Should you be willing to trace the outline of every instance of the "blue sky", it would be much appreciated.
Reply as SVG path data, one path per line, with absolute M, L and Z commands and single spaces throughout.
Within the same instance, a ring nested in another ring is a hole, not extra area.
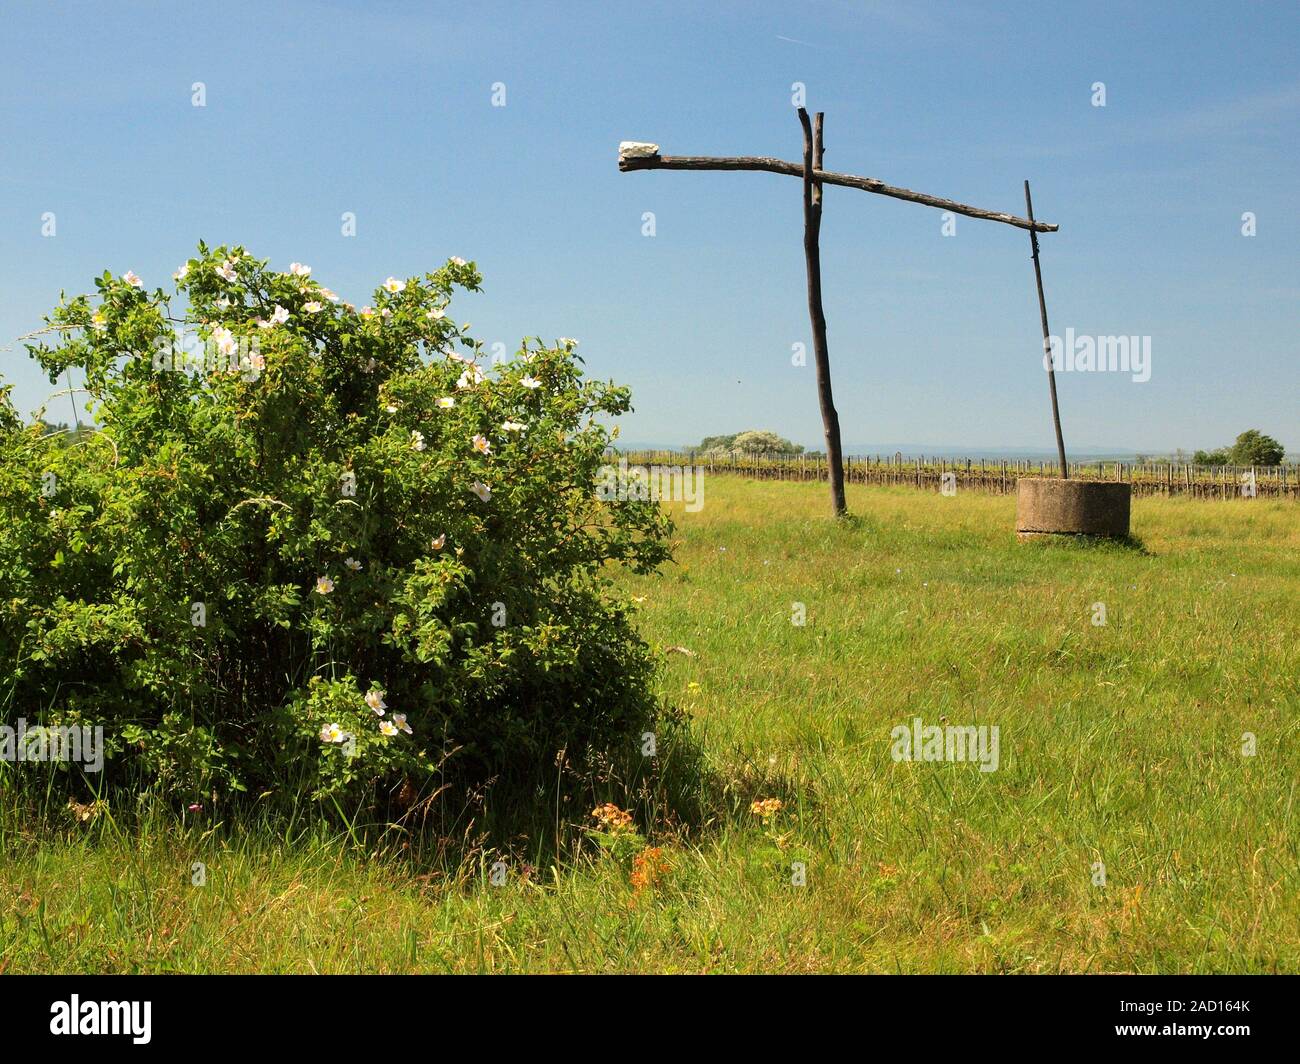
M 590 372 L 631 385 L 637 412 L 623 424 L 624 438 L 674 444 L 741 428 L 767 427 L 813 447 L 822 443 L 812 366 L 791 366 L 791 345 L 808 342 L 799 181 L 771 174 L 617 171 L 619 140 L 654 140 L 666 154 L 763 154 L 798 160 L 802 145 L 790 85 L 806 83 L 809 109 L 826 111 L 826 166 L 990 208 L 1023 214 L 1022 180 L 1031 179 L 1037 215 L 1062 227 L 1041 240 L 1052 331 L 1152 337 L 1151 380 L 1113 372 L 1059 375 L 1066 447 L 1165 451 L 1221 444 L 1256 426 L 1300 451 L 1300 211 L 1300 6 L 1293 3 L 619 3 L 5 3 L 0 25 L 0 348 L 34 327 L 61 292 L 83 292 L 105 267 L 163 286 L 197 241 L 240 243 L 280 267 L 303 260 L 321 281 L 358 303 L 388 274 L 415 275 L 455 254 L 478 261 L 486 291 L 457 305 L 479 339 L 514 346 L 522 335 L 578 336 Z M 940 211 L 847 189 L 827 188 L 822 241 L 831 366 L 845 443 L 1051 449 L 1052 443 L 1027 233 L 966 217 L 944 238 Z M 20 411 L 35 410 L 52 389 L 18 347 L 0 354 Z M 357 236 L 340 236 L 342 212 L 356 212 Z M 207 107 L 191 106 L 191 84 L 206 83 Z M 55 213 L 57 236 L 41 236 L 44 213 Z M 506 85 L 506 107 L 491 106 L 495 82 Z M 1094 82 L 1105 83 L 1106 107 L 1092 106 Z M 1256 215 L 1257 236 L 1241 235 L 1246 211 Z M 645 211 L 655 213 L 655 236 L 641 235 Z

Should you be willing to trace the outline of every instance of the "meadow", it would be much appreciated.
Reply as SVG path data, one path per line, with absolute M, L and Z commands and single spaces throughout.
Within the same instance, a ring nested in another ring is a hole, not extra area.
M 472 844 L 443 859 L 413 859 L 398 837 L 377 846 L 312 822 L 215 825 L 196 819 L 91 817 L 53 830 L 6 797 L 0 812 L 0 970 L 11 972 L 1300 972 L 1300 512 L 1291 500 L 1134 499 L 1132 544 L 1015 542 L 1013 497 L 849 485 L 850 520 L 831 522 L 824 485 L 715 476 L 698 514 L 675 505 L 676 560 L 653 576 L 617 578 L 638 603 L 637 626 L 662 654 L 661 696 L 687 715 L 708 790 L 698 822 L 641 825 L 655 851 L 636 865 L 589 844 L 535 868 L 512 856 L 502 885 L 492 883 L 497 850 Z M 967 763 L 894 761 L 891 729 L 914 721 L 999 728 L 998 770 Z M 554 824 L 556 835 L 578 835 L 581 825 Z

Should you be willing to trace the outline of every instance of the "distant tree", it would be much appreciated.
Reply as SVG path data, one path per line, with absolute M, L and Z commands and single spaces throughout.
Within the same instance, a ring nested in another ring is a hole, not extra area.
M 1263 434 L 1256 429 L 1251 429 L 1239 435 L 1229 453 L 1230 464 L 1246 466 L 1269 466 L 1281 464 L 1284 454 L 1284 449 L 1280 443 L 1271 437 Z
M 702 440 L 699 450 L 706 451 L 726 452 L 737 451 L 748 454 L 773 454 L 794 455 L 803 453 L 804 448 L 768 430 L 748 430 L 734 434 L 707 437 Z
M 721 451 L 731 449 L 737 434 L 722 435 L 705 437 L 699 446 L 700 450 L 705 451 L 716 450 Z
M 1195 464 L 1204 465 L 1269 466 L 1280 464 L 1284 458 L 1284 448 L 1278 441 L 1255 428 L 1241 433 L 1231 447 L 1219 448 L 1209 452 L 1202 450 L 1196 451 L 1192 459 Z
M 732 442 L 733 449 L 746 453 L 795 455 L 803 452 L 803 447 L 781 437 L 774 432 L 762 430 L 750 430 L 737 435 Z

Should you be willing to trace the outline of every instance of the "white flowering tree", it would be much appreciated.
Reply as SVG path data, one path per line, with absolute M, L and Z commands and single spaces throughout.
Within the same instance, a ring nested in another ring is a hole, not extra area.
M 647 571 L 666 559 L 668 522 L 653 502 L 601 503 L 592 489 L 609 437 L 600 420 L 629 409 L 627 389 L 583 378 L 573 340 L 525 342 L 513 357 L 493 367 L 449 310 L 454 288 L 478 289 L 478 270 L 460 258 L 418 278 L 388 278 L 362 307 L 347 303 L 298 262 L 279 272 L 238 248 L 202 246 L 175 274 L 175 291 L 149 290 L 134 273 L 99 278 L 96 295 L 65 299 L 48 320 L 61 339 L 29 348 L 52 379 L 80 369 L 98 429 L 76 446 L 20 422 L 5 399 L 0 415 L 0 667 L 15 680 L 9 707 L 33 707 L 57 692 L 51 713 L 107 725 L 113 779 L 156 782 L 179 800 L 249 788 L 287 790 L 306 785 L 318 796 L 382 797 L 386 788 L 418 788 L 438 764 L 470 781 L 502 773 L 530 779 L 563 748 L 572 753 L 629 742 L 654 719 L 650 654 L 628 624 L 628 607 L 604 582 L 609 562 Z

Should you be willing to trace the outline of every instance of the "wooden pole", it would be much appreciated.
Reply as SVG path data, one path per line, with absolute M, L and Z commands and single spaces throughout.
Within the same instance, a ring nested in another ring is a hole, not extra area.
M 808 302 L 816 370 L 816 380 L 827 448 L 829 478 L 833 515 L 838 518 L 847 513 L 839 420 L 833 400 L 826 335 L 826 322 L 822 302 L 819 242 L 822 208 L 822 186 L 813 173 L 820 169 L 823 152 L 822 134 L 824 114 L 817 112 L 814 127 L 805 108 L 799 108 L 798 113 L 803 132 L 804 147 L 803 199 L 805 228 L 804 243 L 807 273 Z
M 1048 376 L 1052 415 L 1062 479 L 1069 479 L 1069 474 L 1060 420 L 1053 362 L 1050 347 L 1050 334 L 1041 273 L 1037 232 L 1030 227 L 1031 246 L 1043 338 L 1044 354 Z M 1033 223 L 1033 210 L 1029 182 L 1025 179 L 1024 186 L 1027 213 L 1030 222 Z
M 1054 232 L 1060 229 L 1057 225 L 975 207 L 951 200 L 889 185 L 877 179 L 826 171 L 817 166 L 813 175 L 818 184 L 827 184 L 854 188 L 898 199 L 927 205 L 971 217 L 995 221 L 1036 232 Z M 619 159 L 619 169 L 623 172 L 654 169 L 677 170 L 696 170 L 763 171 L 799 177 L 803 176 L 803 166 L 770 157 L 699 157 L 653 155 Z

